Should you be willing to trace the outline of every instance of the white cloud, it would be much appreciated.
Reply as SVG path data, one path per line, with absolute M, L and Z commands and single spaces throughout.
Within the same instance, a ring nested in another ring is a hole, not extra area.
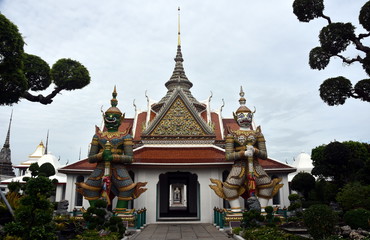
M 92 80 L 91 84 L 83 89 L 70 92 L 64 92 L 56 97 L 51 105 L 44 105 L 22 101 L 12 107 L 0 106 L 0 135 L 5 139 L 10 113 L 13 107 L 14 115 L 11 136 L 12 162 L 17 163 L 25 160 L 41 140 L 45 141 L 47 130 L 50 130 L 50 150 L 64 162 L 72 162 L 78 159 L 80 147 L 84 158 L 94 130 L 94 125 L 101 125 L 100 108 L 107 109 L 114 84 L 118 89 L 119 108 L 129 117 L 134 117 L 133 99 L 139 108 L 144 109 L 146 105 L 145 89 L 151 98 L 159 100 L 166 94 L 164 83 L 169 79 L 173 70 L 177 39 L 177 5 L 181 4 L 181 33 L 185 72 L 194 85 L 191 91 L 198 100 L 206 99 L 213 91 L 212 108 L 219 108 L 222 104 L 221 99 L 225 99 L 224 116 L 229 118 L 237 108 L 239 88 L 242 84 L 246 92 L 248 106 L 257 108 L 256 122 L 261 125 L 267 140 L 269 156 L 283 161 L 290 160 L 303 150 L 309 153 L 312 148 L 335 139 L 340 141 L 349 140 L 369 142 L 369 126 L 367 121 L 370 117 L 369 104 L 351 99 L 344 106 L 328 107 L 319 98 L 318 88 L 324 79 L 340 75 L 346 76 L 355 82 L 366 77 L 360 65 L 343 67 L 339 60 L 334 60 L 325 71 L 312 71 L 308 65 L 308 52 L 318 44 L 318 34 L 326 21 L 316 20 L 308 24 L 300 23 L 292 12 L 292 1 L 201 1 L 192 0 L 181 2 L 165 0 L 153 1 L 117 1 L 76 0 L 55 1 L 7 0 L 0 2 L 1 12 L 17 25 L 27 44 L 25 50 L 44 59 L 51 65 L 61 58 L 71 58 L 79 61 L 89 69 Z M 366 1 L 327 0 L 325 11 L 335 20 L 357 22 L 358 11 Z

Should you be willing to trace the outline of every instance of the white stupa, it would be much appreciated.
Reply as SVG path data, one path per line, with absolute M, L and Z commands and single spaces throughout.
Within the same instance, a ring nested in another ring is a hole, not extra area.
M 52 164 L 56 172 L 55 175 L 48 177 L 51 179 L 57 179 L 59 184 L 65 184 L 66 182 L 66 175 L 58 172 L 58 169 L 62 167 L 57 158 L 49 152 L 50 153 L 45 153 L 45 147 L 42 142 L 35 148 L 37 149 L 33 152 L 35 153 L 30 154 L 27 161 L 21 163 L 21 164 L 13 166 L 14 167 L 19 169 L 19 176 L 2 181 L 2 183 L 8 184 L 9 183 L 13 181 L 19 181 L 20 183 L 24 183 L 23 178 L 26 177 L 31 177 L 31 173 L 29 169 L 30 165 L 33 163 L 37 162 L 40 167 L 43 163 L 48 163 Z
M 314 167 L 312 163 L 312 160 L 310 155 L 302 151 L 301 153 L 296 156 L 292 165 L 294 167 L 298 170 L 297 171 L 289 174 L 288 177 L 288 182 L 292 182 L 291 181 L 294 177 L 294 176 L 300 172 L 306 172 L 311 173 L 311 172 Z

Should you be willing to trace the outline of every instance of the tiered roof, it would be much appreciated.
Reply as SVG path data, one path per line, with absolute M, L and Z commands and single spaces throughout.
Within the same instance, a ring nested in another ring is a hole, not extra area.
M 180 31 L 179 26 L 178 37 L 178 43 L 175 61 L 175 66 L 172 75 L 165 85 L 168 90 L 166 94 L 159 102 L 155 102 L 148 100 L 148 111 L 136 112 L 134 119 L 125 119 L 122 124 L 120 130 L 128 129 L 133 136 L 134 144 L 134 160 L 133 164 L 127 166 L 127 168 L 174 168 L 183 167 L 190 168 L 231 166 L 233 162 L 227 162 L 225 158 L 224 141 L 225 132 L 229 129 L 234 130 L 238 129 L 239 127 L 234 119 L 223 119 L 221 115 L 222 109 L 215 111 L 211 111 L 210 106 L 210 98 L 204 102 L 200 102 L 191 94 L 190 89 L 193 85 L 186 76 L 183 64 L 183 59 L 181 50 Z M 292 172 L 296 170 L 290 166 L 273 159 L 260 160 L 261 166 L 265 168 L 267 172 Z M 96 165 L 88 163 L 87 158 L 76 163 L 69 165 L 59 170 L 62 172 L 86 173 L 92 171 Z

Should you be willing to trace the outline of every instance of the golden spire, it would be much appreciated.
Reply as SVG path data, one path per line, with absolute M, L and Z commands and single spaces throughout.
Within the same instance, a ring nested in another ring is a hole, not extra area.
M 178 7 L 178 46 L 181 46 L 180 31 L 180 7 Z

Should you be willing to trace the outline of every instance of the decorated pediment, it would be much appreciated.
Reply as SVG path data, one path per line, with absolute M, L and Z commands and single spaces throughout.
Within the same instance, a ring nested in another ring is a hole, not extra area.
M 177 98 L 158 124 L 154 129 L 149 135 L 153 136 L 158 135 L 164 136 L 193 135 L 206 135 L 205 131 L 201 127 L 192 114 L 186 106 L 180 97 Z
M 178 90 L 171 98 L 161 112 L 157 114 L 157 115 L 150 124 L 147 129 L 143 132 L 143 136 L 154 137 L 187 137 L 191 136 L 193 137 L 197 136 L 202 137 L 208 136 L 210 137 L 214 135 L 213 129 L 201 118 L 199 114 L 186 97 L 182 91 L 183 90 Z

